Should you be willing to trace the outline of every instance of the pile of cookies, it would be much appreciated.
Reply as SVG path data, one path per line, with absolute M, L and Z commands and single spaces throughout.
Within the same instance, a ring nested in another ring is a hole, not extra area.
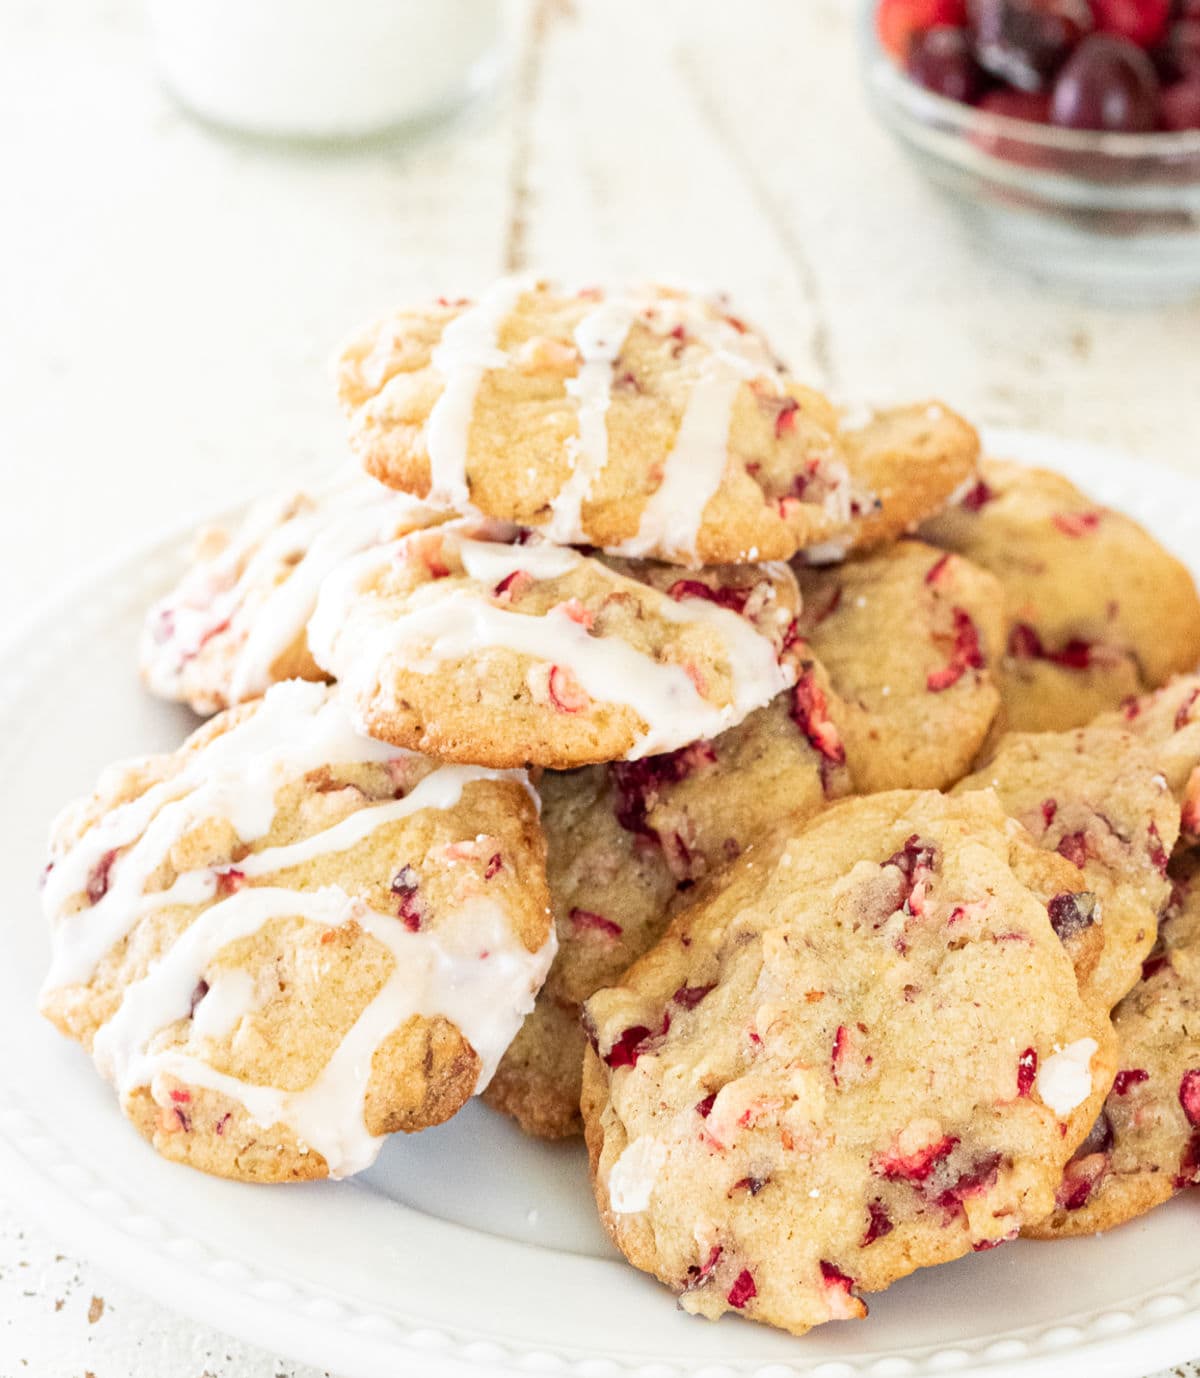
M 168 1159 L 232 1178 L 275 1183 L 350 1174 L 371 1164 L 385 1135 L 441 1124 L 477 1094 L 536 1137 L 586 1136 L 596 1203 L 616 1247 L 705 1317 L 730 1311 L 795 1332 L 867 1312 L 863 1297 L 914 1271 L 1023 1236 L 1052 1239 L 1120 1224 L 1200 1178 L 1200 810 L 1200 601 L 1188 572 L 1144 531 L 1052 474 L 980 457 L 976 432 L 938 403 L 849 418 L 795 379 L 725 302 L 662 288 L 575 292 L 512 278 L 473 300 L 444 300 L 387 317 L 348 346 L 338 384 L 360 470 L 257 506 L 238 531 L 204 530 L 187 574 L 147 615 L 140 666 L 151 691 L 213 716 L 174 753 L 117 764 L 55 823 L 42 893 L 54 940 L 42 1011 L 90 1051 L 136 1127 Z

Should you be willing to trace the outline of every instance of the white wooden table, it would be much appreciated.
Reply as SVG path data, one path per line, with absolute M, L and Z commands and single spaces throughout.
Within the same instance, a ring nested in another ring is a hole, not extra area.
M 216 138 L 182 116 L 157 86 L 136 0 L 3 0 L 0 32 L 0 627 L 89 562 L 139 543 L 159 529 L 340 452 L 325 363 L 338 338 L 363 317 L 416 293 L 473 291 L 500 270 L 528 265 L 575 278 L 666 275 L 724 285 L 772 334 L 803 376 L 849 400 L 939 394 L 978 421 L 1040 428 L 1111 443 L 1181 467 L 1196 467 L 1200 304 L 1141 315 L 1105 313 L 1053 298 L 975 252 L 949 210 L 910 170 L 867 112 L 858 81 L 852 19 L 843 0 L 545 0 L 516 25 L 509 79 L 497 96 L 413 147 L 353 156 L 283 154 Z M 50 1240 L 17 1204 L 0 1206 L 0 1378 L 313 1378 L 313 1374 L 171 1316 L 70 1255 L 70 1240 Z

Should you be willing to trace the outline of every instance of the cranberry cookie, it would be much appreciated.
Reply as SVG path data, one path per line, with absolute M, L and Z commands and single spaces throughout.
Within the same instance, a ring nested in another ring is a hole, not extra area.
M 1122 725 L 1146 743 L 1181 807 L 1183 836 L 1190 845 L 1200 844 L 1200 675 L 1179 676 L 1154 693 L 1127 701 L 1118 711 L 1101 719 L 1101 723 Z
M 596 1196 L 607 1230 L 626 1257 L 673 1288 L 685 1310 L 712 1318 L 730 1311 L 801 1334 L 824 1321 L 865 1315 L 863 1297 L 920 1268 L 998 1245 L 1051 1211 L 1064 1166 L 1093 1123 L 1115 1072 L 1115 1044 L 1108 1018 L 1080 998 L 1074 970 L 1052 927 L 1045 903 L 1018 880 L 1011 863 L 1016 853 L 1033 853 L 1072 893 L 1079 875 L 1068 862 L 1040 853 L 987 792 L 958 798 L 900 791 L 837 803 L 802 827 L 791 823 L 750 849 L 615 986 L 593 995 L 584 1009 L 593 1045 L 585 1061 L 583 1108 Z
M 783 816 L 807 817 L 850 790 L 844 751 L 824 711 L 827 689 L 819 666 L 806 665 L 796 688 L 716 739 L 698 742 L 671 754 L 541 777 L 542 818 L 548 841 L 548 875 L 560 946 L 545 987 L 484 1096 L 489 1104 L 513 1116 L 527 1133 L 552 1139 L 582 1132 L 579 1098 L 585 1040 L 579 1020 L 580 1004 L 598 989 L 613 982 L 662 935 L 671 913 L 688 899 L 696 883 L 726 865 Z
M 273 683 L 287 678 L 324 679 L 308 651 L 306 630 L 323 578 L 340 562 L 355 553 L 441 519 L 434 511 L 363 476 L 354 476 L 317 493 L 293 492 L 256 503 L 235 532 L 221 526 L 204 528 L 196 538 L 192 564 L 180 584 L 150 609 L 141 641 L 140 665 L 143 682 L 158 696 L 187 703 L 198 713 L 208 714 L 262 694 Z
M 1162 920 L 1158 945 L 1138 986 L 1122 1001 L 1112 1017 L 1120 1046 L 1120 1070 L 1096 1124 L 1067 1167 L 1052 1217 L 1024 1232 L 1040 1239 L 1082 1235 L 1109 1229 L 1147 1212 L 1187 1186 L 1200 1185 L 1200 875 L 1196 855 L 1188 854 L 1171 863 L 1175 890 Z
M 542 983 L 555 950 L 535 801 L 524 775 L 445 765 L 357 736 L 335 690 L 295 680 L 213 720 L 176 752 L 112 767 L 91 796 L 68 809 L 55 826 L 43 893 L 54 949 L 41 1009 L 63 1033 L 87 1046 L 136 1128 L 166 1157 L 221 1176 L 268 1183 L 347 1175 L 371 1164 L 385 1134 L 439 1124 L 485 1085 Z
M 859 439 L 840 435 L 838 414 L 825 398 L 788 378 L 763 339 L 720 302 L 663 287 L 567 293 L 530 278 L 498 282 L 477 301 L 448 301 L 394 314 L 352 341 L 341 359 L 338 391 L 350 420 L 351 441 L 371 473 L 406 492 L 538 529 L 560 544 L 588 544 L 621 554 L 691 565 L 788 558 L 797 550 L 846 535 L 853 501 L 864 516 L 876 513 L 875 499 L 853 482 L 847 464 L 861 455 L 865 473 L 911 472 L 912 493 L 932 491 L 916 505 L 936 511 L 947 476 L 973 464 L 979 443 L 971 428 L 947 411 L 916 408 L 920 425 L 909 428 L 903 411 Z
M 1006 655 L 998 668 L 1008 725 L 1013 730 L 1062 730 L 1081 725 L 1130 696 L 1163 684 L 1172 674 L 1194 668 L 1200 658 L 1200 601 L 1188 570 L 1129 517 L 1095 503 L 1059 474 L 1001 461 L 984 460 L 979 479 L 948 510 L 922 527 L 922 534 L 934 544 L 963 553 L 1000 577 L 1006 596 Z
M 833 692 L 829 712 L 843 741 L 856 791 L 868 793 L 895 788 L 946 788 L 967 771 L 989 735 L 1001 698 L 991 671 L 1002 649 L 1003 593 L 994 577 L 963 558 L 908 539 L 869 556 L 826 569 L 796 568 L 804 603 L 799 629 L 828 673 Z
M 1066 940 L 1094 924 L 1104 940 L 1096 967 L 1084 983 L 1085 993 L 1108 1010 L 1132 989 L 1141 975 L 1142 963 L 1155 941 L 1159 914 L 1170 895 L 1167 864 L 1179 832 L 1179 811 L 1151 750 L 1131 734 L 1111 724 L 1058 733 L 1004 735 L 990 763 L 962 781 L 957 792 L 994 788 L 1005 810 L 1021 822 L 1041 847 L 1059 854 L 1078 868 L 1095 904 L 1069 904 L 1051 912 L 1053 926 Z
M 361 727 L 374 737 L 445 758 L 502 767 L 528 763 L 557 768 L 649 755 L 715 735 L 768 703 L 795 679 L 798 588 L 786 564 L 711 567 L 686 577 L 671 566 L 604 560 L 551 544 L 520 529 L 469 519 L 414 534 L 351 560 L 325 582 L 308 634 L 317 663 L 343 683 Z

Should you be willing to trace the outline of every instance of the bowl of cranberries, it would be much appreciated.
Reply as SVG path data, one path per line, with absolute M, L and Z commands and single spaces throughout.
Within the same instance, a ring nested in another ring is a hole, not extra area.
M 1200 0 L 868 0 L 866 31 L 868 86 L 889 128 L 940 188 L 951 193 L 996 257 L 1097 299 L 1140 305 L 1200 294 Z

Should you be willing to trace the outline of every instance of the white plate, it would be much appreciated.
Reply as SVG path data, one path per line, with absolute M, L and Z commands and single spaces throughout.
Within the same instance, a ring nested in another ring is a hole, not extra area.
M 918 1378 L 964 1371 L 999 1378 L 1132 1378 L 1200 1353 L 1200 1248 L 1195 1199 L 1185 1198 L 1106 1237 L 1048 1245 L 1023 1242 L 918 1275 L 874 1299 L 866 1323 L 826 1326 L 800 1341 L 731 1317 L 714 1326 L 679 1313 L 666 1290 L 617 1260 L 593 1217 L 581 1146 L 535 1144 L 477 1103 L 441 1129 L 389 1141 L 375 1169 L 350 1183 L 260 1189 L 208 1179 L 160 1160 L 124 1121 L 85 1056 L 36 1017 L 33 1001 L 48 954 L 35 896 L 48 818 L 112 757 L 175 746 L 191 722 L 187 714 L 148 700 L 134 678 L 133 643 L 143 609 L 175 571 L 181 542 L 172 540 L 89 581 L 72 597 L 37 617 L 0 657 L 0 883 L 6 896 L 0 984 L 0 1180 L 72 1250 L 89 1255 L 166 1305 L 264 1346 L 352 1378 L 460 1378 L 487 1373 L 567 1374 L 582 1378 L 754 1375 L 758 1378 Z M 1060 467 L 1100 499 L 1128 510 L 1196 564 L 1200 483 L 1111 454 L 1028 436 L 989 436 L 996 452 Z

